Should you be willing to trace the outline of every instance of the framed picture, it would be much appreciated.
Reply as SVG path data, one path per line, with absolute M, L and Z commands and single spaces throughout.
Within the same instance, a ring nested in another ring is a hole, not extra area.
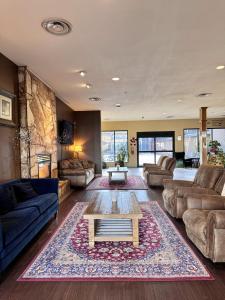
M 0 90 L 0 125 L 11 126 L 15 126 L 14 117 L 14 103 L 15 95 L 3 90 Z

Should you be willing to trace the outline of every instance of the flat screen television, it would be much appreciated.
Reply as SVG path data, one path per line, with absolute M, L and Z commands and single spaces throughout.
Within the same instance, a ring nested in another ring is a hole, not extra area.
M 66 145 L 70 145 L 74 144 L 74 123 L 64 120 L 63 120 L 59 122 L 59 143 L 62 144 Z

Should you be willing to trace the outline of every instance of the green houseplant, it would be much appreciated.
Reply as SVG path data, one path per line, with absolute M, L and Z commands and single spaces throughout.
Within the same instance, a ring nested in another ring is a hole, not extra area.
M 122 167 L 124 167 L 124 163 L 127 159 L 128 157 L 128 153 L 126 149 L 124 148 L 126 147 L 122 147 L 118 150 L 120 151 L 117 153 L 117 159 L 116 164 L 118 164 Z
M 212 141 L 210 141 L 208 145 L 209 150 L 208 155 L 208 163 L 212 165 L 220 165 L 225 167 L 225 154 L 222 148 L 221 149 L 221 144 L 216 140 Z

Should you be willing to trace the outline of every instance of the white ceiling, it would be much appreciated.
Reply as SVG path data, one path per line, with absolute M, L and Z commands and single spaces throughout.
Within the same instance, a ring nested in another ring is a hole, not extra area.
M 170 115 L 177 119 L 198 117 L 200 106 L 209 106 L 209 116 L 215 118 L 225 114 L 225 70 L 219 71 L 215 69 L 217 65 L 225 64 L 225 0 L 219 0 L 74 0 L 54 1 L 52 0 L 0 0 L 0 51 L 16 63 L 20 65 L 26 65 L 35 73 L 52 87 L 59 96 L 75 110 L 102 110 L 102 120 L 140 120 L 142 115 L 147 119 L 164 119 Z M 73 26 L 72 32 L 66 36 L 54 36 L 44 31 L 41 26 L 42 20 L 50 17 L 61 17 L 71 22 Z M 87 99 L 92 96 L 102 97 L 102 102 L 93 103 Z M 203 92 L 212 92 L 211 96 L 197 99 L 196 95 Z M 78 75 L 77 70 L 87 70 L 87 75 L 84 80 Z M 81 85 L 86 82 L 93 84 L 93 88 L 88 90 Z M 114 76 L 118 76 L 122 79 L 118 83 L 110 80 Z M 122 108 L 116 108 L 115 103 L 120 103 Z M 181 104 L 176 101 L 182 99 Z

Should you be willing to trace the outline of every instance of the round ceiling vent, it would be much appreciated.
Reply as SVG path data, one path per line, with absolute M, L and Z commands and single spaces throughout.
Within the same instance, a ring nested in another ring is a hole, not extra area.
M 199 94 L 198 93 L 197 97 L 206 97 L 212 95 L 212 93 L 208 92 L 204 92 Z
M 50 18 L 43 21 L 42 24 L 41 24 L 44 29 L 48 32 L 55 35 L 64 35 L 70 33 L 72 29 L 72 25 L 67 21 L 63 19 L 54 18 Z
M 99 97 L 90 97 L 89 100 L 92 101 L 101 101 L 101 98 Z

